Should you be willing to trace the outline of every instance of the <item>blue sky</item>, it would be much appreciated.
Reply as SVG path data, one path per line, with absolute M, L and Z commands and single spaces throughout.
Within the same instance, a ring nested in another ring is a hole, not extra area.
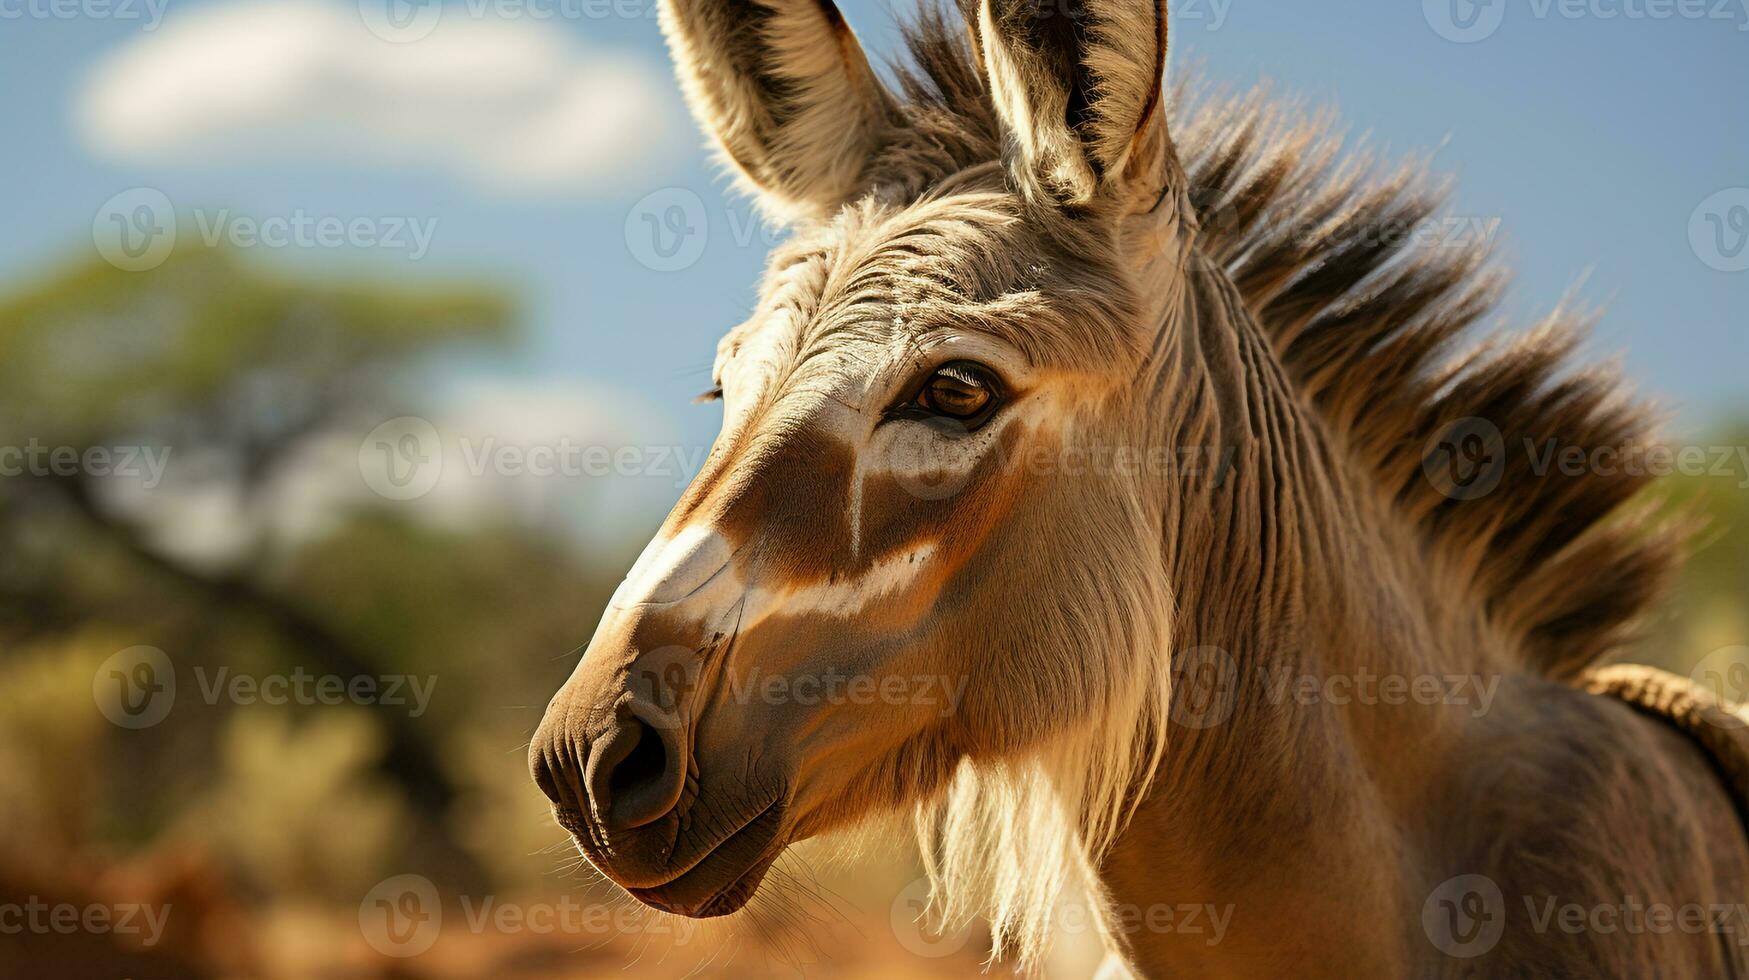
M 405 277 L 494 276 L 519 287 L 529 303 L 528 343 L 510 355 L 452 367 L 460 375 L 636 392 L 628 403 L 689 443 L 709 441 L 718 413 L 687 404 L 705 386 L 716 336 L 746 314 L 770 237 L 710 165 L 674 90 L 653 16 L 614 17 L 606 0 L 527 0 L 555 17 L 514 16 L 520 44 L 540 34 L 556 45 L 551 74 L 577 82 L 581 111 L 608 112 L 615 124 L 603 145 L 563 146 L 563 99 L 544 117 L 518 122 L 516 158 L 485 157 L 468 119 L 493 120 L 518 98 L 516 84 L 545 85 L 539 73 L 455 111 L 444 101 L 503 74 L 493 63 L 456 69 L 458 94 L 439 84 L 403 97 L 386 82 L 346 124 L 377 126 L 384 107 L 414 121 L 368 146 L 321 120 L 272 145 L 257 119 L 232 134 L 186 117 L 158 124 L 150 113 L 183 99 L 174 86 L 157 95 L 125 73 L 110 81 L 108 135 L 93 134 L 88 107 L 98 71 L 237 0 L 168 0 L 156 30 L 107 9 L 122 0 L 82 0 L 76 17 L 49 16 L 48 0 L 0 0 L 0 283 L 18 282 L 93 249 L 93 220 L 116 193 L 143 186 L 163 192 L 178 210 L 266 217 L 296 214 L 435 222 L 428 255 L 385 249 L 283 248 L 269 258 Z M 1621 353 L 1643 388 L 1677 405 L 1684 428 L 1748 407 L 1749 273 L 1710 268 L 1689 239 L 1697 207 L 1711 197 L 1723 217 L 1749 194 L 1716 196 L 1749 185 L 1749 0 L 1582 0 L 1376 2 L 1367 4 L 1197 0 L 1174 5 L 1174 70 L 1195 66 L 1216 80 L 1244 86 L 1266 76 L 1312 105 L 1335 104 L 1351 130 L 1393 153 L 1432 151 L 1436 170 L 1457 177 L 1456 215 L 1497 224 L 1501 251 L 1519 271 L 1507 310 L 1523 323 L 1585 279 L 1579 296 L 1607 307 L 1594 350 Z M 639 200 L 670 187 L 698 195 L 707 232 L 702 254 L 680 271 L 651 270 L 638 254 Z M 892 8 L 854 0 L 844 10 L 876 57 L 891 53 L 897 40 Z M 188 83 L 201 98 L 269 60 L 215 41 L 200 49 L 224 70 Z M 313 72 L 331 102 L 351 104 L 359 73 Z M 1481 17 L 1482 40 L 1452 41 L 1449 2 Z M 440 34 L 471 18 L 463 0 L 446 9 Z M 352 30 L 364 30 L 358 7 L 332 0 Z M 613 115 L 598 96 L 605 90 L 638 108 Z M 575 163 L 584 180 L 547 179 Z

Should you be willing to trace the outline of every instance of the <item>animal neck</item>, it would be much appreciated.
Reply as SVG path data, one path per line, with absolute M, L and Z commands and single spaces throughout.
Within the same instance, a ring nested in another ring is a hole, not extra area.
M 1167 901 L 1244 908 L 1253 917 L 1281 903 L 1279 922 L 1297 922 L 1296 889 L 1350 888 L 1383 901 L 1391 886 L 1359 877 L 1385 865 L 1364 855 L 1384 842 L 1460 742 L 1508 668 L 1480 613 L 1434 578 L 1424 547 L 1300 396 L 1224 272 L 1192 263 L 1163 313 L 1152 417 L 1168 428 L 1160 436 L 1182 461 L 1163 487 L 1163 563 L 1174 594 L 1174 692 L 1163 763 L 1150 791 L 1108 860 L 1103 879 L 1122 909 Z M 1387 920 L 1391 906 L 1380 905 L 1378 918 L 1356 917 L 1357 930 Z M 1185 939 L 1205 963 L 1204 935 Z
M 1295 387 L 1230 280 L 1220 270 L 1193 263 L 1179 278 L 1183 285 L 1164 315 L 1150 415 L 1159 439 L 1181 463 L 1161 482 L 1162 560 L 1175 598 L 1175 651 L 1214 646 L 1245 662 L 1238 665 L 1351 676 L 1366 670 L 1405 676 L 1477 671 L 1498 674 L 1516 668 L 1509 641 L 1490 627 L 1480 603 L 1442 576 L 1442 562 L 1374 480 L 1348 452 Z

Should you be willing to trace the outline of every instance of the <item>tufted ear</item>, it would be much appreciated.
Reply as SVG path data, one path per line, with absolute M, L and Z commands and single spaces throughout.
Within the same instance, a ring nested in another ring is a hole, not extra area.
M 969 0 L 966 11 L 994 102 L 1008 132 L 1014 174 L 1028 191 L 1065 204 L 1085 204 L 1099 194 L 1159 192 L 1171 166 L 1162 91 L 1168 37 L 1166 0 Z
M 784 220 L 817 216 L 846 201 L 859 187 L 863 171 L 893 117 L 892 101 L 870 68 L 858 42 L 832 0 L 661 0 L 660 18 L 685 96 L 696 118 L 773 216 Z

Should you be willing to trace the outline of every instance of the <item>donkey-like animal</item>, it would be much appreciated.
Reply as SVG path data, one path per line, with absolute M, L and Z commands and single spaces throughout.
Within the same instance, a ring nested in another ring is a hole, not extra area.
M 1253 96 L 1174 116 L 1162 87 L 1168 40 L 1165 2 L 981 0 L 959 20 L 926 10 L 908 34 L 912 59 L 890 86 L 875 74 L 831 0 L 662 0 L 661 18 L 689 104 L 765 211 L 794 230 L 772 256 L 756 311 L 721 341 L 714 370 L 726 417 L 709 460 L 616 593 L 575 673 L 554 699 L 530 748 L 532 773 L 586 857 L 644 904 L 698 918 L 739 910 L 786 845 L 882 814 L 913 811 L 940 910 L 990 921 L 997 956 L 1034 965 L 1060 902 L 1086 891 L 1112 951 L 1143 976 L 1721 976 L 1744 971 L 1742 921 L 1720 917 L 1749 896 L 1749 843 L 1726 785 L 1696 741 L 1644 712 L 1585 690 L 1593 663 L 1619 649 L 1676 561 L 1678 532 L 1630 502 L 1646 481 L 1626 472 L 1576 474 L 1539 464 L 1545 446 L 1637 447 L 1651 439 L 1645 414 L 1608 375 L 1565 368 L 1580 325 L 1562 313 L 1534 332 L 1450 358 L 1453 339 L 1491 310 L 1500 283 L 1480 251 L 1411 234 L 1440 204 L 1420 175 L 1342 164 L 1323 128 Z M 1228 909 L 1224 937 L 1160 926 L 1160 905 Z

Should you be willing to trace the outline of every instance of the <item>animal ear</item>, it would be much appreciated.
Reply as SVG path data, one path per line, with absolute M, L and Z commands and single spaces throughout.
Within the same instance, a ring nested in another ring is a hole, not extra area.
M 1102 192 L 1149 182 L 1159 192 L 1170 157 L 1162 92 L 1168 38 L 1167 0 L 967 0 L 977 7 L 966 11 L 992 97 L 1009 135 L 1012 167 L 1023 186 L 1062 203 L 1084 204 Z
M 832 0 L 661 0 L 660 19 L 685 96 L 696 118 L 773 216 L 785 220 L 819 215 L 847 200 L 859 188 L 864 169 L 893 118 L 892 100 L 873 73 L 860 46 Z

